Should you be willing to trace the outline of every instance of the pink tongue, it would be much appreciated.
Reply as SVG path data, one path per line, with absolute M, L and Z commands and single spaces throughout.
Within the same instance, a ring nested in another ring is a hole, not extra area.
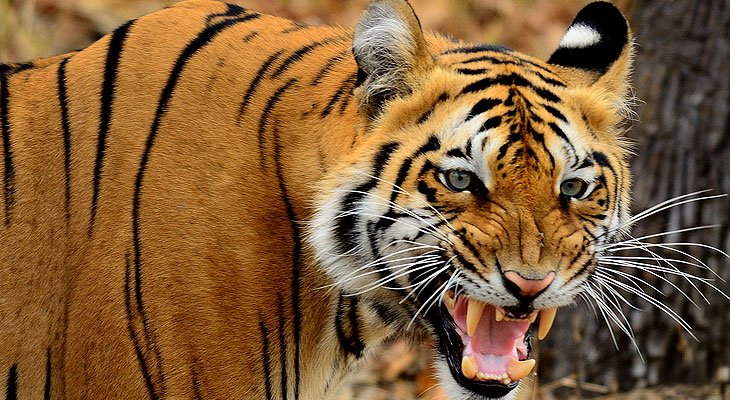
M 463 355 L 473 355 L 476 359 L 480 371 L 493 374 L 501 374 L 507 372 L 509 360 L 513 358 L 520 359 L 524 357 L 527 351 L 523 342 L 525 333 L 529 327 L 529 322 L 525 321 L 496 321 L 495 316 L 496 311 L 494 306 L 488 304 L 484 309 L 482 316 L 473 336 L 469 337 L 466 333 L 466 319 L 468 299 L 464 296 L 460 296 L 457 300 L 454 311 L 454 318 L 465 346 Z
M 503 321 L 497 322 L 495 318 L 495 307 L 488 304 L 484 309 L 482 317 L 473 336 L 471 338 L 472 349 L 476 352 L 484 354 L 504 355 L 511 354 L 515 348 L 515 341 L 523 337 L 529 326 L 529 322 L 524 321 Z M 458 300 L 455 307 L 455 321 L 457 325 L 463 332 L 467 332 L 466 325 L 467 299 L 462 295 Z

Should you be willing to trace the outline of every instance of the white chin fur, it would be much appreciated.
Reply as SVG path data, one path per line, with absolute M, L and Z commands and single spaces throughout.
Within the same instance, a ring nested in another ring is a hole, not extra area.
M 442 356 L 438 356 L 436 363 L 436 367 L 439 380 L 440 386 L 447 393 L 449 400 L 515 400 L 520 389 L 519 387 L 513 390 L 504 397 L 494 398 L 487 398 L 470 391 L 459 385 L 454 379 L 447 363 Z

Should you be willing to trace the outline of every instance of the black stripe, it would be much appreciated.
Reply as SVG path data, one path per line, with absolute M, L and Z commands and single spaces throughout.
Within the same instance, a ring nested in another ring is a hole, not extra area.
M 455 72 L 466 75 L 480 75 L 485 74 L 490 71 L 489 70 L 485 68 L 459 68 L 455 70 L 457 71 Z
M 505 46 L 501 45 L 480 44 L 475 46 L 465 47 L 461 47 L 449 49 L 441 53 L 441 55 L 454 54 L 470 54 L 482 52 L 490 52 L 507 53 L 511 53 L 513 50 Z
M 502 119 L 501 116 L 495 116 L 486 120 L 479 131 L 483 131 L 481 132 L 498 127 L 502 123 Z
M 556 133 L 557 137 L 558 136 L 569 146 L 574 156 L 578 157 L 577 156 L 575 149 L 575 148 L 572 143 L 564 132 L 556 123 L 552 122 L 547 125 Z M 576 162 L 577 164 L 577 159 Z
M 279 331 L 279 350 L 280 356 L 281 378 L 281 399 L 288 399 L 287 370 L 288 356 L 286 336 L 285 333 L 285 314 L 284 305 L 281 297 L 279 294 L 278 299 L 279 325 L 278 327 Z
M 355 74 L 352 74 L 345 79 L 330 99 L 324 108 L 320 115 L 323 118 L 330 114 L 334 105 L 344 97 L 346 101 L 352 95 L 352 91 L 355 87 L 354 83 L 357 78 Z
M 458 250 L 454 249 L 453 250 L 454 255 L 461 266 L 470 271 L 483 278 L 486 282 L 490 282 L 481 274 L 474 265 L 465 259 L 464 255 L 459 252 Z
M 335 319 L 335 328 L 338 340 L 345 356 L 352 355 L 358 359 L 362 357 L 365 345 L 360 337 L 359 330 L 359 319 L 357 313 L 357 308 L 358 300 L 356 296 L 345 297 L 344 293 L 340 292 Z M 346 314 L 348 319 L 350 334 L 349 336 L 345 327 L 345 318 Z
M 528 88 L 544 99 L 551 102 L 556 103 L 560 102 L 560 98 L 548 89 L 538 87 L 533 84 L 523 76 L 514 73 L 485 78 L 472 83 L 466 86 L 461 92 L 461 94 L 471 93 L 484 90 L 495 85 L 514 86 Z
M 467 159 L 467 157 L 463 150 L 459 148 L 455 148 L 447 151 L 446 154 L 448 156 L 460 158 L 465 159 Z
M 69 58 L 65 58 L 60 62 L 58 72 L 57 82 L 60 111 L 61 111 L 61 124 L 63 133 L 64 155 L 65 198 L 65 217 L 68 225 L 70 218 L 71 186 L 71 141 L 68 102 L 66 83 L 66 68 Z
M 457 232 L 459 233 L 458 237 L 464 246 L 471 252 L 473 257 L 478 261 L 481 261 L 480 255 L 479 251 L 474 244 L 469 241 L 466 235 L 467 233 L 466 228 L 463 228 Z
M 279 50 L 268 58 L 262 65 L 257 72 L 254 78 L 251 82 L 249 86 L 244 95 L 244 97 L 239 107 L 237 119 L 237 123 L 240 124 L 242 117 L 246 110 L 254 93 L 258 87 L 265 74 L 272 64 L 283 54 L 283 50 Z
M 370 300 L 373 309 L 380 319 L 388 325 L 394 324 L 402 320 L 401 314 L 395 309 L 390 305 L 376 298 Z
M 382 145 L 374 157 L 372 174 L 374 177 L 355 188 L 355 192 L 351 192 L 344 196 L 341 205 L 341 211 L 347 212 L 354 211 L 354 203 L 362 199 L 364 195 L 356 192 L 367 192 L 377 186 L 377 181 L 391 156 L 399 147 L 399 143 L 393 142 Z M 336 230 L 339 250 L 342 255 L 355 248 L 357 244 L 357 238 L 358 234 L 355 229 L 355 225 L 359 219 L 357 215 L 347 213 L 337 221 Z
M 490 98 L 484 98 L 486 99 L 481 99 L 473 106 L 468 115 L 466 119 L 468 121 L 477 115 L 479 115 L 487 112 L 496 106 L 502 103 L 502 100 L 498 99 Z
M 12 209 L 15 203 L 15 174 L 12 149 L 10 135 L 9 110 L 9 97 L 8 76 L 3 74 L 0 78 L 0 125 L 2 129 L 2 134 L 4 161 L 4 174 L 3 179 L 4 197 L 5 219 L 5 226 L 9 226 L 11 222 Z
M 321 41 L 315 42 L 304 46 L 294 51 L 291 55 L 284 59 L 278 68 L 271 74 L 271 78 L 277 78 L 283 73 L 289 69 L 294 64 L 302 59 L 306 55 L 318 47 L 337 41 L 343 38 L 340 36 L 333 37 L 327 38 Z
M 144 335 L 149 343 L 153 343 L 150 350 L 144 354 L 157 359 L 156 377 L 161 385 L 160 392 L 165 393 L 165 376 L 162 367 L 162 361 L 159 349 L 151 338 L 148 319 L 143 304 L 141 274 L 142 265 L 140 227 L 140 211 L 141 193 L 145 175 L 151 152 L 157 136 L 162 119 L 165 114 L 179 79 L 186 64 L 201 48 L 209 43 L 224 30 L 242 22 L 248 21 L 261 17 L 257 14 L 250 14 L 239 18 L 229 19 L 204 29 L 187 45 L 178 58 L 169 74 L 168 80 L 160 95 L 154 119 L 147 138 L 135 180 L 132 209 L 132 229 L 134 253 L 135 290 L 136 292 L 144 328 Z M 156 387 L 148 387 L 150 391 L 150 397 L 157 398 Z M 142 362 L 142 369 L 149 368 L 147 357 L 143 357 Z
M 606 155 L 602 152 L 595 151 L 593 154 L 593 158 L 598 165 L 605 168 L 609 169 L 613 175 L 613 179 L 615 187 L 612 201 L 616 208 L 620 216 L 622 211 L 621 207 L 623 206 L 619 202 L 619 193 L 620 189 L 619 184 L 620 184 L 619 177 L 616 171 Z M 608 184 L 605 184 L 607 193 L 609 192 Z M 605 183 L 605 176 L 604 181 Z
M 505 56 L 509 57 L 508 59 L 495 57 L 490 55 L 479 56 L 465 60 L 457 61 L 453 64 L 468 64 L 478 62 L 488 62 L 497 65 L 512 65 L 524 68 L 525 64 L 538 69 L 534 70 L 526 69 L 526 71 L 537 75 L 548 83 L 556 86 L 563 87 L 567 86 L 563 82 L 550 78 L 539 72 L 540 71 L 554 75 L 556 74 L 549 68 L 535 62 L 515 56 L 514 53 Z
M 430 187 L 425 181 L 421 180 L 418 183 L 418 191 L 425 196 L 426 196 L 427 201 L 431 203 L 435 203 L 437 200 L 436 196 L 437 192 L 437 189 L 433 188 Z
M 544 151 L 547 155 L 549 159 L 551 165 L 551 169 L 555 167 L 555 162 L 554 157 L 550 151 L 547 147 L 544 138 L 544 134 L 536 130 L 532 124 L 533 123 L 527 122 L 527 129 L 535 141 L 541 145 Z
M 30 69 L 34 68 L 33 62 L 27 62 L 23 63 L 0 64 L 0 75 L 8 75 L 24 71 Z
M 206 26 L 213 25 L 215 18 L 238 17 L 239 16 L 247 11 L 246 9 L 238 5 L 234 4 L 226 4 L 227 7 L 225 12 L 211 14 L 206 17 Z M 222 21 L 217 21 L 218 24 Z
M 104 71 L 104 77 L 101 96 L 100 122 L 98 132 L 98 137 L 96 157 L 93 176 L 93 188 L 88 235 L 92 236 L 97 210 L 98 198 L 106 148 L 106 141 L 111 122 L 117 74 L 120 60 L 127 35 L 134 20 L 131 20 L 114 31 L 111 37 L 107 52 Z
M 261 336 L 262 350 L 262 358 L 264 379 L 265 387 L 266 399 L 273 399 L 272 391 L 271 374 L 270 358 L 269 343 L 269 332 L 261 315 L 259 315 L 259 324 Z
M 256 31 L 253 31 L 251 32 L 242 38 L 242 42 L 248 42 L 250 41 L 259 35 L 260 34 Z
M 143 348 L 142 340 L 144 335 L 139 332 L 145 328 L 138 326 L 144 322 L 136 320 L 143 318 L 139 313 L 142 309 L 136 291 L 132 289 L 132 267 L 128 253 L 126 256 L 125 281 L 125 303 L 127 318 L 127 325 L 130 335 L 145 383 L 147 389 L 151 399 L 155 400 L 159 399 L 155 391 L 154 385 L 144 355 L 147 350 Z M 136 274 L 134 280 L 137 281 Z M 146 343 L 144 347 L 148 347 Z
M 348 314 L 351 334 L 350 337 L 350 341 L 353 345 L 356 351 L 355 356 L 358 358 L 362 357 L 365 345 L 360 335 L 360 322 L 358 312 L 358 297 L 352 296 L 350 299 L 350 306 Z
M 431 136 L 426 143 L 421 146 L 409 157 L 405 159 L 398 172 L 390 198 L 391 202 L 395 201 L 400 191 L 400 190 L 395 187 L 402 185 L 408 175 L 414 159 L 429 152 L 437 151 L 441 145 L 440 140 L 435 136 Z
M 47 350 L 46 373 L 45 373 L 44 396 L 44 400 L 49 400 L 51 397 L 51 372 L 52 368 L 51 355 L 51 351 L 50 346 Z
M 17 372 L 17 363 L 12 365 L 9 369 L 8 373 L 7 386 L 7 391 L 6 400 L 17 400 L 18 375 Z
M 283 34 L 292 33 L 293 33 L 303 29 L 309 28 L 311 26 L 304 23 L 292 21 L 292 26 L 280 32 Z
M 390 202 L 394 203 L 401 191 L 400 187 L 406 179 L 414 160 L 420 156 L 430 152 L 437 151 L 440 147 L 440 141 L 436 136 L 431 136 L 427 142 L 416 150 L 413 154 L 404 160 L 399 170 L 390 195 Z M 399 217 L 408 217 L 404 214 L 401 214 L 394 212 L 394 207 L 391 203 L 387 212 L 377 221 L 376 228 L 379 230 L 383 230 L 388 228 L 394 224 Z
M 349 344 L 345 330 L 343 324 L 343 314 L 345 309 L 344 304 L 345 300 L 345 296 L 343 292 L 340 292 L 338 299 L 337 309 L 335 315 L 335 331 L 341 348 L 345 354 L 346 357 L 348 353 L 352 353 L 351 349 L 349 348 Z
M 546 104 L 542 105 L 545 109 L 547 111 L 557 119 L 562 120 L 562 121 L 568 123 L 567 119 L 563 113 L 562 113 L 554 107 L 550 105 Z
M 278 125 L 274 125 L 274 161 L 276 169 L 276 175 L 292 233 L 293 248 L 292 249 L 292 274 L 291 299 L 293 311 L 294 357 L 294 369 L 295 379 L 294 396 L 295 400 L 299 400 L 300 369 L 301 321 L 302 317 L 300 299 L 300 277 L 302 245 L 300 229 L 298 223 L 299 219 L 295 213 L 290 198 L 288 194 L 284 176 L 281 155 L 282 148 L 279 139 Z
M 193 355 L 191 362 L 191 384 L 193 388 L 194 398 L 196 400 L 202 400 L 204 397 L 201 390 L 200 369 L 200 362 L 197 356 Z
M 329 74 L 334 67 L 343 61 L 347 59 L 347 55 L 352 53 L 349 49 L 348 50 L 344 50 L 328 60 L 322 68 L 316 75 L 314 79 L 312 80 L 311 85 L 316 85 L 320 84 L 323 79 Z
M 258 141 L 260 165 L 262 169 L 266 169 L 266 138 L 265 134 L 269 118 L 274 108 L 281 99 L 281 97 L 284 93 L 287 90 L 292 86 L 298 83 L 298 79 L 293 78 L 277 89 L 275 93 L 270 97 L 265 106 L 259 120 L 258 127 Z

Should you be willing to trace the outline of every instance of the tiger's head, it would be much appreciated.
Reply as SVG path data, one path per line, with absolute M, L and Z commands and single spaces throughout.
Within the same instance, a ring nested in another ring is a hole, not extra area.
M 539 318 L 537 333 L 541 339 L 550 328 L 558 307 L 570 304 L 589 283 L 601 247 L 621 233 L 628 218 L 630 182 L 625 141 L 621 138 L 633 44 L 626 20 L 615 7 L 602 1 L 587 5 L 576 17 L 547 63 L 500 46 L 471 45 L 424 34 L 412 9 L 405 0 L 372 0 L 355 29 L 352 49 L 359 69 L 356 93 L 360 112 L 358 140 L 351 154 L 343 155 L 340 166 L 328 172 L 311 227 L 311 241 L 320 263 L 341 290 L 369 301 L 397 329 L 431 333 L 438 344 L 437 367 L 443 387 L 456 399 L 478 399 L 506 397 L 531 370 L 529 327 Z

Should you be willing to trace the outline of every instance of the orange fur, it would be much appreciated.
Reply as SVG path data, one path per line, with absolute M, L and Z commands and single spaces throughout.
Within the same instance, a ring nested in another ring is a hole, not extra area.
M 397 180 L 399 160 L 417 150 L 431 134 L 447 129 L 451 119 L 481 98 L 507 96 L 508 87 L 500 86 L 458 97 L 456 90 L 474 81 L 474 77 L 456 73 L 453 64 L 469 55 L 440 53 L 466 45 L 429 34 L 425 36 L 405 1 L 381 1 L 403 17 L 417 44 L 415 52 L 399 54 L 410 59 L 412 68 L 402 71 L 408 88 L 387 101 L 383 112 L 367 102 L 367 84 L 356 89 L 357 65 L 351 54 L 352 30 L 332 27 L 303 27 L 283 19 L 232 8 L 211 0 L 190 0 L 135 20 L 122 40 L 106 126 L 102 107 L 112 34 L 77 53 L 50 58 L 26 68 L 9 67 L 3 78 L 12 165 L 0 167 L 6 182 L 2 204 L 6 219 L 0 234 L 0 372 L 15 366 L 19 398 L 112 398 L 283 398 L 317 399 L 333 393 L 338 381 L 361 358 L 357 346 L 366 354 L 397 332 L 370 306 L 335 290 L 320 289 L 335 282 L 322 268 L 316 250 L 306 242 L 308 224 L 333 192 L 361 178 L 349 172 L 368 164 L 384 142 L 398 141 L 401 147 L 385 168 L 383 179 Z M 560 210 L 554 193 L 563 163 L 550 167 L 545 154 L 540 153 L 532 170 L 521 162 L 502 169 L 492 162 L 487 167 L 494 177 L 491 204 L 463 194 L 437 193 L 439 204 L 465 210 L 453 226 L 477 242 L 481 257 L 467 256 L 484 275 L 492 271 L 494 256 L 527 276 L 539 276 L 574 258 L 586 241 L 578 215 L 600 211 L 592 204 L 577 206 L 570 214 Z M 628 53 L 598 82 L 552 89 L 563 101 L 561 111 L 576 122 L 575 132 L 610 158 L 624 181 L 595 194 L 619 193 L 627 204 L 629 181 L 624 149 L 613 129 L 621 118 L 615 105 L 626 92 L 611 90 L 627 81 Z M 535 77 L 534 70 L 569 84 L 573 72 L 515 53 L 486 52 L 508 64 L 479 63 L 494 72 Z M 69 200 L 66 204 L 66 165 L 60 71 L 64 65 L 69 140 Z M 354 313 L 357 326 L 341 321 L 345 336 L 359 340 L 347 352 L 337 348 L 338 320 Z M 525 226 L 520 236 L 505 236 L 495 220 L 510 227 Z M 418 177 L 409 175 L 401 187 L 417 194 Z M 457 144 L 470 133 L 444 135 L 440 142 Z M 489 141 L 503 142 L 510 132 L 500 128 Z M 532 118 L 525 103 L 514 107 L 522 118 Z M 416 161 L 419 169 L 426 159 L 437 163 L 441 155 L 434 153 Z M 436 108 L 433 102 L 444 92 L 452 97 Z M 382 299 L 398 301 L 401 295 L 377 292 Z M 557 271 L 568 280 L 575 272 L 568 266 Z M 527 102 L 539 101 L 532 91 L 520 93 Z M 433 107 L 433 112 L 422 125 L 414 122 Z M 424 181 L 432 187 L 442 185 L 430 174 Z M 387 198 L 390 189 L 381 186 L 374 191 Z M 539 110 L 544 121 L 552 117 Z

